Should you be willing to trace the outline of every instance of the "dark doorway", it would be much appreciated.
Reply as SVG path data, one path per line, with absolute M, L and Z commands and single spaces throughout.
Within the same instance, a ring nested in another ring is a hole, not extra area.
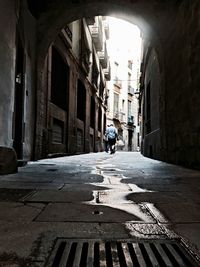
M 82 121 L 85 122 L 86 103 L 86 93 L 85 88 L 82 82 L 79 79 L 78 83 L 77 94 L 77 118 Z
M 16 55 L 16 66 L 15 87 L 15 93 L 14 114 L 14 121 L 13 130 L 13 148 L 15 149 L 17 156 L 18 160 L 23 158 L 23 149 L 24 129 L 24 49 L 20 38 L 18 34 L 16 44 L 17 44 Z
M 102 113 L 101 106 L 99 106 L 98 113 L 98 131 L 101 132 L 102 132 Z
M 147 94 L 146 101 L 146 106 L 147 104 L 146 111 L 146 134 L 149 134 L 151 131 L 151 86 L 150 81 L 149 83 L 146 90 L 146 96 Z
M 51 87 L 50 110 L 50 127 L 51 131 L 49 149 L 49 153 L 66 153 L 68 150 L 68 116 L 69 82 L 69 71 L 70 73 L 69 67 L 65 59 L 59 52 L 56 47 L 52 47 L 52 58 L 51 81 Z
M 69 78 L 69 69 L 62 57 L 54 47 L 52 49 L 52 69 L 51 96 L 51 102 L 62 109 L 66 111 L 67 111 L 68 88 Z
M 133 131 L 129 129 L 128 132 L 128 151 L 132 151 L 132 141 L 133 135 Z
M 95 127 L 96 113 L 96 109 L 95 105 L 96 107 L 94 96 L 91 96 L 90 101 L 90 151 L 95 151 Z
M 84 84 L 79 80 L 78 79 L 77 94 L 77 152 L 81 152 L 81 153 L 85 151 L 85 129 L 86 111 L 86 90 Z
M 94 129 L 95 127 L 95 114 L 96 116 L 95 111 L 95 100 L 93 96 L 91 96 L 91 100 L 90 111 L 90 127 Z

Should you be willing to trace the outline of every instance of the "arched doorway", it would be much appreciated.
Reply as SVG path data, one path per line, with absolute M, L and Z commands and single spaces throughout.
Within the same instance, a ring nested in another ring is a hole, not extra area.
M 48 154 L 57 153 L 66 153 L 68 149 L 67 147 L 68 145 L 68 104 L 69 100 L 68 97 L 69 91 L 68 93 L 69 87 L 69 67 L 66 61 L 61 54 L 58 49 L 53 45 L 49 51 L 49 55 L 48 65 L 47 70 L 48 68 L 48 81 L 47 86 L 48 90 L 47 111 L 47 121 L 48 137 L 47 150 Z

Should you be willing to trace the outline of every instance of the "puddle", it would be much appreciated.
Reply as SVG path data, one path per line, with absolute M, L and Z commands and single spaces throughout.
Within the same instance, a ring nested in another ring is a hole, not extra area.
M 126 196 L 129 194 L 126 192 L 116 192 L 115 190 L 112 190 L 108 191 L 93 191 L 93 195 L 94 199 L 90 201 L 83 202 L 88 205 L 97 206 L 101 205 L 102 206 L 111 208 L 120 211 L 125 212 L 130 215 L 132 215 L 142 221 L 145 222 L 155 223 L 155 221 L 154 217 L 150 214 L 149 209 L 146 208 L 145 204 L 139 204 L 133 203 L 133 202 L 126 199 Z
M 121 190 L 116 191 L 116 189 L 110 190 L 100 191 L 99 194 L 99 199 L 100 203 L 105 204 L 113 204 L 111 203 L 126 204 L 124 203 L 128 204 L 133 203 L 131 200 L 127 200 L 127 195 L 128 197 L 129 192 L 125 191 L 119 191 Z
M 145 189 L 141 188 L 135 184 L 129 184 L 130 187 L 133 192 L 134 193 L 149 192 L 155 192 L 147 189 Z

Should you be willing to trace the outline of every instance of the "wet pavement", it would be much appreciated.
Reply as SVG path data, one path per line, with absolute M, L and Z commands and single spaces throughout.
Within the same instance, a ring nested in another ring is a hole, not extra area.
M 44 266 L 57 238 L 67 238 L 112 240 L 123 239 L 145 240 L 168 239 L 178 240 L 186 246 L 198 260 L 200 253 L 200 171 L 192 170 L 146 158 L 136 152 L 118 152 L 112 156 L 103 152 L 96 153 L 42 160 L 35 162 L 30 162 L 15 174 L 0 176 L 0 266 L 8 266 L 12 267 L 21 266 Z

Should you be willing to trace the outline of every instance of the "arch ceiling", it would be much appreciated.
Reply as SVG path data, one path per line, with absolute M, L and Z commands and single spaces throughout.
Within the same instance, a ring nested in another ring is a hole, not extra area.
M 104 15 L 112 16 L 123 19 L 138 26 L 145 36 L 153 36 L 153 38 L 161 38 L 160 35 L 161 31 L 160 27 L 167 24 L 169 17 L 172 19 L 176 14 L 177 7 L 183 0 L 109 0 L 105 1 L 93 0 L 44 0 L 43 1 L 37 0 L 27 0 L 30 12 L 36 17 L 38 25 L 38 54 L 43 54 L 59 32 L 66 24 L 84 17 L 90 17 L 100 15 Z

